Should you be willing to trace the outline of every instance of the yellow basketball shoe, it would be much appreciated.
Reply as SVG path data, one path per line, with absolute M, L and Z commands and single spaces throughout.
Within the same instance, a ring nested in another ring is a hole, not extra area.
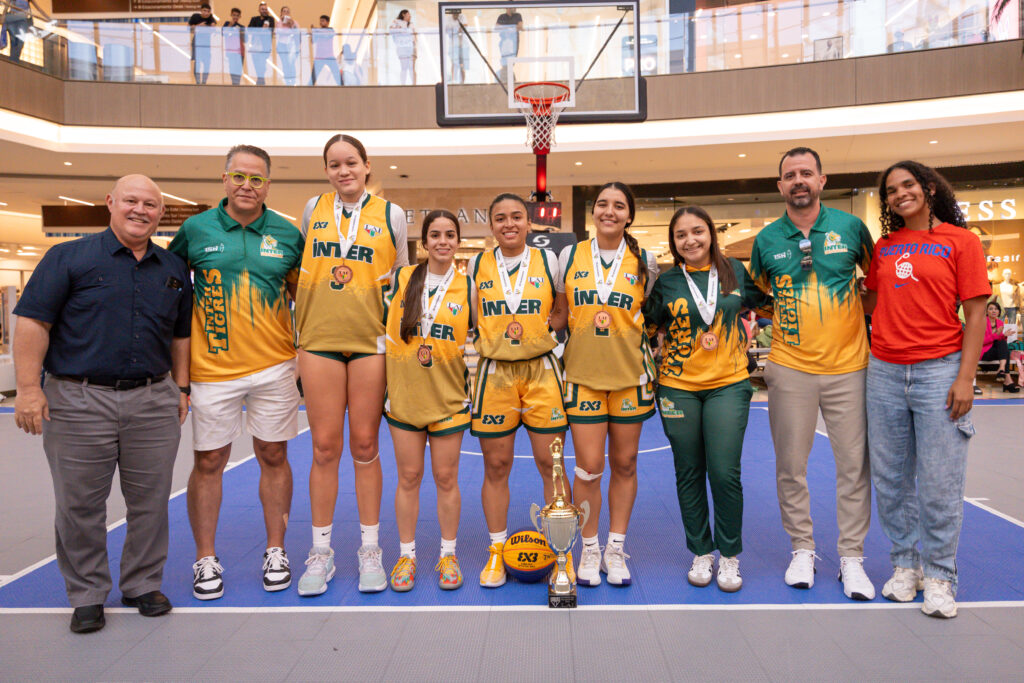
M 505 584 L 506 580 L 506 573 L 502 555 L 503 547 L 504 543 L 494 543 L 489 546 L 489 555 L 487 563 L 480 575 L 480 586 L 490 588 L 499 587 Z

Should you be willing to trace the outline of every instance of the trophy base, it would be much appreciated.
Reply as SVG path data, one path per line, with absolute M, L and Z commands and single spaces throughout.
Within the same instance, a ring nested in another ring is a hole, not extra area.
M 549 592 L 548 597 L 548 604 L 549 608 L 577 608 L 577 595 L 575 591 L 574 592 L 563 594 L 558 594 Z

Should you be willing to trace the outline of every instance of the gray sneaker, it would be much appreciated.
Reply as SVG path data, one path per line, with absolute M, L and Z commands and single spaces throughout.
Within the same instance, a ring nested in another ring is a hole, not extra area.
M 957 616 L 957 606 L 952 590 L 951 582 L 927 577 L 924 580 L 924 601 L 922 607 L 922 612 L 929 616 L 941 618 L 953 618 Z
M 363 545 L 357 552 L 359 567 L 359 584 L 358 588 L 360 592 L 380 592 L 385 590 L 388 584 L 388 579 L 382 563 L 382 549 L 377 545 L 371 546 Z
M 329 548 L 325 551 L 321 549 L 312 548 L 305 563 L 307 568 L 299 580 L 298 585 L 298 595 L 303 596 L 311 596 L 323 594 L 327 589 L 327 584 L 335 574 L 334 551 Z

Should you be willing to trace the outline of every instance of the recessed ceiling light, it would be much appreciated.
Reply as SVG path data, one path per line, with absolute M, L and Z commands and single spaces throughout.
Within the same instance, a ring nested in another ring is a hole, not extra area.
M 737 155 L 739 156 L 737 157 L 742 158 L 746 158 L 747 154 L 745 153 L 741 153 Z
M 784 53 L 780 56 L 783 58 L 788 58 L 789 56 L 789 54 L 788 53 Z
M 730 197 L 726 199 L 728 200 L 726 201 L 734 201 L 734 198 Z
M 161 194 L 165 197 L 186 203 L 193 206 L 197 206 L 199 203 L 169 193 L 161 192 Z
M 7 206 L 9 205 L 5 202 L 0 202 L 0 206 Z
M 930 139 L 929 144 L 937 144 L 938 142 L 938 140 L 931 140 Z
M 576 161 L 575 164 L 577 166 L 582 166 L 583 164 L 584 163 L 580 161 Z
M 68 201 L 79 204 L 89 206 L 95 206 L 94 203 L 61 195 L 59 195 L 58 198 L 63 200 Z
M 737 59 L 738 59 L 742 57 L 743 56 L 739 53 L 738 53 L 733 56 Z
M 831 13 L 829 11 L 825 11 L 822 16 L 826 16 L 824 17 L 830 16 Z
M 389 168 L 391 170 L 397 170 L 399 166 L 395 165 L 390 165 Z
M 72 162 L 68 161 L 64 161 L 63 164 L 66 166 L 72 166 Z
M 739 230 L 740 233 L 748 233 L 752 230 L 750 228 L 747 228 Z
M 756 34 L 752 34 L 748 37 L 752 40 L 756 40 L 758 37 L 758 35 Z

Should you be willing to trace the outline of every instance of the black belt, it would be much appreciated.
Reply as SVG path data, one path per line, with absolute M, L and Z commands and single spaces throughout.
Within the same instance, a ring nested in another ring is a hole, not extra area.
M 59 380 L 68 381 L 77 383 L 111 388 L 116 391 L 129 390 L 145 386 L 163 381 L 168 376 L 168 372 L 160 375 L 152 377 L 135 379 L 120 379 L 109 377 L 90 377 L 59 375 L 52 375 Z

